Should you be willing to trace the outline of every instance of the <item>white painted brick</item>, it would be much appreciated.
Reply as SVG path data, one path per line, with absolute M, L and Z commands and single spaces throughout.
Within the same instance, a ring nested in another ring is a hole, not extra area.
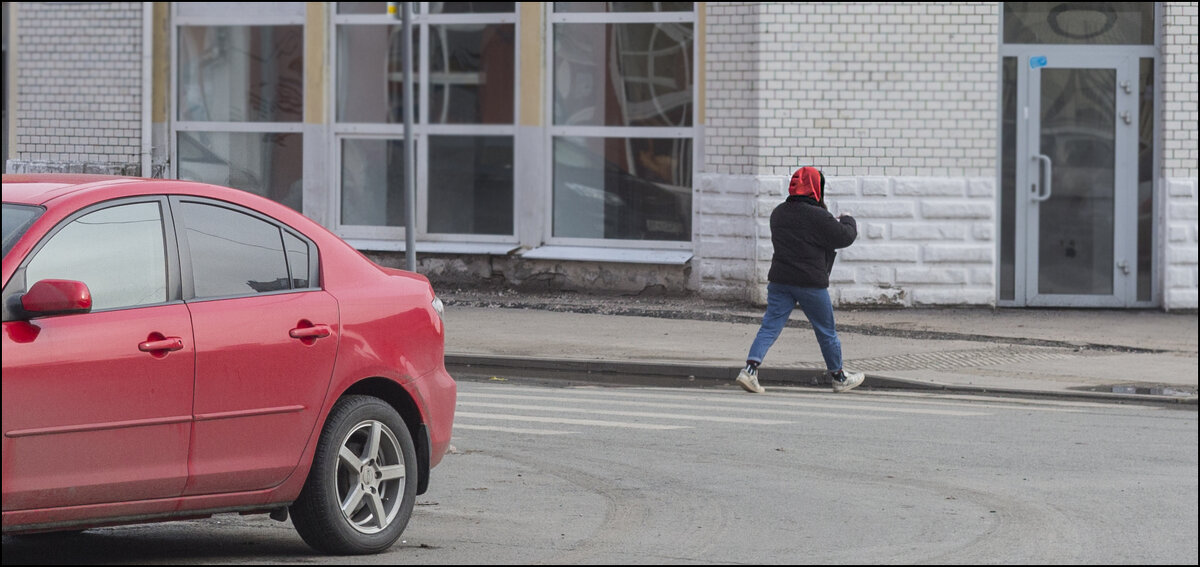
M 933 201 L 922 201 L 920 205 L 922 217 L 928 219 L 984 219 L 991 218 L 994 206 L 991 202 Z
M 943 178 L 904 178 L 896 180 L 891 192 L 896 196 L 913 197 L 922 197 L 937 196 L 941 197 L 952 196 L 963 196 L 966 191 L 966 181 L 961 179 Z
M 911 303 L 907 293 L 901 289 L 890 288 L 857 287 L 838 288 L 838 303 L 844 305 L 894 306 L 910 306 Z
M 975 246 L 929 245 L 924 248 L 922 259 L 927 262 L 946 263 L 970 263 L 991 262 L 993 257 L 993 248 L 989 246 Z
M 829 275 L 831 284 L 842 284 L 855 283 L 856 279 L 856 270 L 847 267 L 839 266 L 835 266 Z
M 898 281 L 897 279 L 898 269 L 887 266 L 869 266 L 863 267 L 859 266 L 854 268 L 854 282 L 866 284 L 892 284 Z
M 891 237 L 895 240 L 965 240 L 967 233 L 967 226 L 960 224 L 934 223 L 908 223 L 896 222 L 891 225 Z
M 859 225 L 860 235 L 865 234 L 867 238 L 874 240 L 883 239 L 886 233 L 886 225 L 879 223 L 864 223 Z
M 962 284 L 967 283 L 967 273 L 964 269 L 952 268 L 939 268 L 921 266 L 917 267 L 905 267 L 897 268 L 895 272 L 895 282 L 899 284 Z
M 914 245 L 879 244 L 870 246 L 854 245 L 839 252 L 839 258 L 846 261 L 895 262 L 917 262 L 920 249 Z
M 989 306 L 995 304 L 993 292 L 989 289 L 964 288 L 962 289 L 918 289 L 912 292 L 912 301 L 914 305 L 929 306 L 940 305 Z
M 875 200 L 873 201 L 861 200 L 839 201 L 829 202 L 831 213 L 838 214 L 845 213 L 853 216 L 857 219 L 898 219 L 915 217 L 915 203 L 904 201 Z

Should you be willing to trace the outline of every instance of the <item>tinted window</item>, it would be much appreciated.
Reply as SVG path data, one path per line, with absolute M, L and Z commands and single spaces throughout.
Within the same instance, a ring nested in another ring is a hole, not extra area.
M 289 233 L 283 232 L 284 242 L 286 247 L 293 288 L 304 288 L 309 287 L 310 283 L 309 268 L 309 251 L 307 243 L 299 238 Z
M 3 203 L 3 255 L 6 256 L 11 249 L 32 223 L 44 211 L 40 207 Z
M 53 235 L 30 262 L 26 270 L 26 287 L 44 279 L 63 279 L 80 281 L 86 284 L 91 292 L 94 310 L 162 303 L 166 301 L 166 259 L 161 211 L 158 203 L 138 203 L 107 208 L 87 214 L 71 222 Z
M 183 224 L 190 253 L 190 260 L 195 298 L 205 298 L 256 294 L 290 289 L 287 262 L 280 229 L 275 225 L 253 216 L 230 209 L 212 205 L 186 202 L 182 204 Z

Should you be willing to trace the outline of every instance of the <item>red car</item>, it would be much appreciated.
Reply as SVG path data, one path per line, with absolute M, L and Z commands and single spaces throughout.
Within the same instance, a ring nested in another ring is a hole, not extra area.
M 457 388 L 444 366 L 441 303 L 424 276 L 377 265 L 321 226 L 285 206 L 243 191 L 186 181 L 78 175 L 3 175 L 3 534 L 76 530 L 97 526 L 202 517 L 221 512 L 269 513 L 278 520 L 290 516 L 301 537 L 316 550 L 337 554 L 375 553 L 390 547 L 407 525 L 417 495 L 426 492 L 430 473 L 449 448 Z

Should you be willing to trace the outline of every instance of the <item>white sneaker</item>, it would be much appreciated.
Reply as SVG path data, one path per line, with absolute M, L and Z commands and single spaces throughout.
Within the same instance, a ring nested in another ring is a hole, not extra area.
M 756 373 L 752 374 L 746 371 L 746 369 L 742 369 L 736 380 L 746 391 L 753 393 L 764 393 L 765 389 L 759 384 Z
M 848 391 L 862 384 L 865 378 L 864 374 L 860 372 L 848 372 L 843 370 L 844 379 L 840 380 L 835 377 L 832 381 L 833 391 L 838 393 Z

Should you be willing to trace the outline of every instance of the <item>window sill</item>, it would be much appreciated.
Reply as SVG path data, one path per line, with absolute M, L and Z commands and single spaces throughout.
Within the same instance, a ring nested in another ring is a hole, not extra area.
M 693 253 L 689 250 L 635 249 L 626 249 L 574 246 L 558 246 L 552 245 L 539 247 L 520 254 L 522 258 L 543 260 L 585 261 L 677 265 L 684 265 L 693 257 Z
M 501 256 L 508 255 L 519 248 L 516 244 L 504 243 L 423 242 L 422 242 L 416 242 L 416 253 L 453 254 L 495 255 Z M 345 239 L 348 244 L 361 251 L 388 252 L 404 252 L 406 243 L 400 240 Z

